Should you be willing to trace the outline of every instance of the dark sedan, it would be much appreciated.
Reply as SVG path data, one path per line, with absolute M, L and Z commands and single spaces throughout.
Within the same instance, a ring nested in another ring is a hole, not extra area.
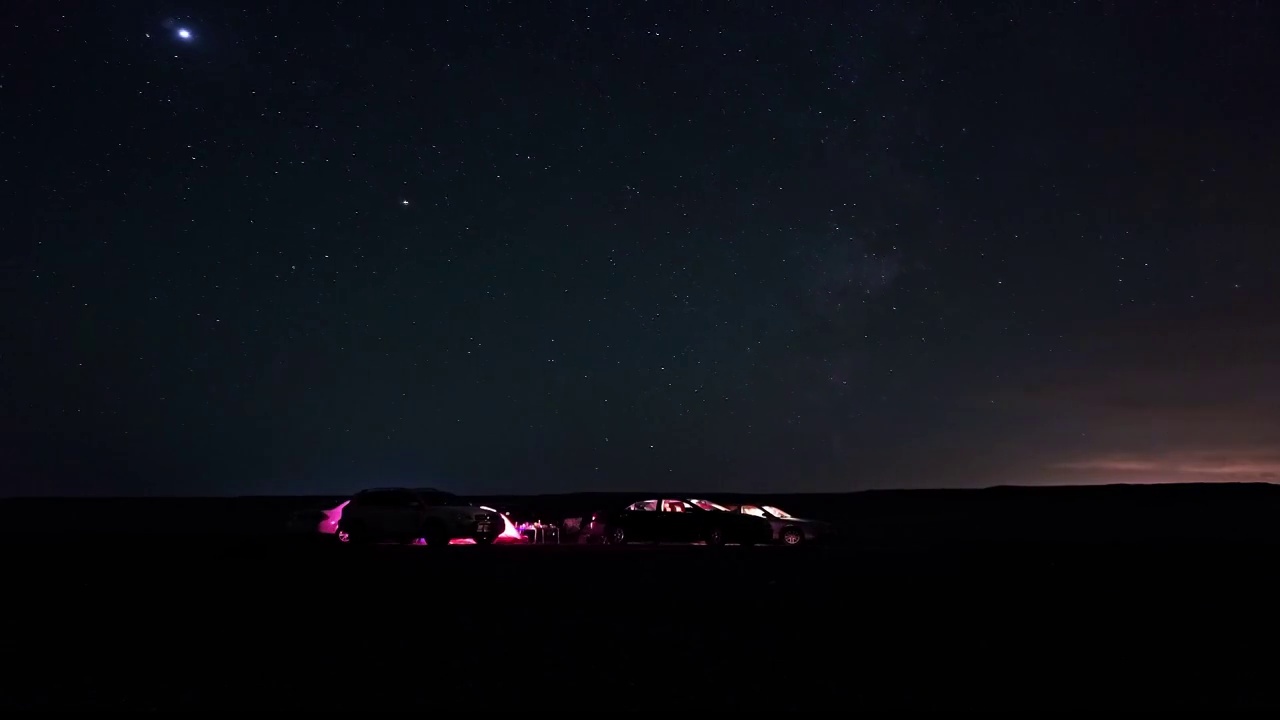
M 704 500 L 690 499 L 654 499 L 637 502 L 619 511 L 598 514 L 593 524 L 600 524 L 599 530 L 610 544 L 623 544 L 631 542 L 703 542 L 709 545 L 722 545 L 728 543 L 747 545 L 767 543 L 773 538 L 772 528 L 766 520 L 749 515 L 730 512 L 725 507 Z
M 835 530 L 832 524 L 822 521 L 795 517 L 777 507 L 769 505 L 738 505 L 733 511 L 742 515 L 764 519 L 771 526 L 771 539 L 789 546 L 794 546 L 806 543 L 831 539 Z

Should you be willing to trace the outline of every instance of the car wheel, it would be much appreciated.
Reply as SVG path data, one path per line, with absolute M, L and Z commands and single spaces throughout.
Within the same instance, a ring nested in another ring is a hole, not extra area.
M 361 545 L 370 543 L 370 537 L 363 527 L 358 525 L 354 525 L 344 529 L 340 528 L 338 532 L 339 540 L 352 545 Z
M 780 533 L 780 538 L 783 544 L 789 546 L 796 546 L 801 545 L 804 541 L 804 533 L 798 528 L 790 527 L 785 529 Z
M 706 544 L 710 546 L 720 546 L 725 544 L 725 536 L 723 530 L 720 528 L 712 528 L 709 532 L 706 539 Z
M 618 525 L 617 527 L 611 528 L 608 535 L 609 544 L 621 545 L 627 543 L 628 539 L 624 528 Z

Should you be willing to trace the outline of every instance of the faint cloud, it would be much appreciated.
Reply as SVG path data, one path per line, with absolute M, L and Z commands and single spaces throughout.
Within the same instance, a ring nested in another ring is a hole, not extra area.
M 1199 478 L 1204 479 L 1227 479 L 1254 480 L 1280 477 L 1280 450 L 1270 447 L 1223 450 L 1178 451 L 1166 454 L 1132 455 L 1109 455 L 1050 464 L 1049 469 L 1087 474 L 1102 473 L 1123 475 L 1132 474 L 1167 476 L 1171 479 L 1184 480 Z
M 1280 472 L 1280 460 L 1267 463 L 1245 462 L 1228 463 L 1217 465 L 1188 465 L 1175 468 L 1179 472 L 1219 475 L 1273 476 Z
M 1147 472 L 1162 469 L 1159 463 L 1149 461 L 1107 458 L 1060 463 L 1051 465 L 1051 469 L 1087 471 L 1126 472 Z

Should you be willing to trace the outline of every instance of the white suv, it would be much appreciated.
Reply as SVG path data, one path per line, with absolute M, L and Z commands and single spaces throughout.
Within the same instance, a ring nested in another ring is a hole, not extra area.
M 413 543 L 422 540 L 428 545 L 445 545 L 455 539 L 471 539 L 477 544 L 491 544 L 504 531 L 504 522 L 499 514 L 469 504 L 449 493 L 432 489 L 385 488 L 362 491 L 355 495 L 343 509 L 337 530 L 340 538 L 352 543 L 387 542 Z

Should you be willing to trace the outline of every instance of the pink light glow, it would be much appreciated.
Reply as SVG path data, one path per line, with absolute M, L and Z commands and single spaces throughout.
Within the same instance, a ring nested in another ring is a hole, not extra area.
M 324 511 L 326 517 L 318 525 L 318 531 L 325 534 L 335 534 L 337 531 L 338 524 L 342 516 L 342 511 L 350 501 L 344 501 L 339 505 L 331 509 Z
M 504 530 L 494 542 L 500 544 L 522 543 L 528 540 L 520 531 L 506 514 L 499 512 L 504 522 Z M 493 512 L 498 512 L 492 508 L 482 507 L 484 509 Z

